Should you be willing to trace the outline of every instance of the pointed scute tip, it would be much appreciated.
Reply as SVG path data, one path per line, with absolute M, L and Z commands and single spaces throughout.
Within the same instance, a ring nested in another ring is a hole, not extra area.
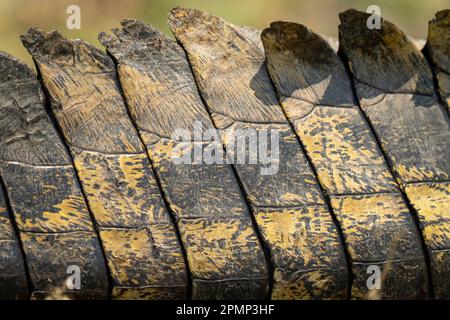
M 131 25 L 136 24 L 142 23 L 143 24 L 140 20 L 127 18 L 125 18 L 121 20 L 120 23 L 122 27 L 126 27 Z
M 181 19 L 187 16 L 188 14 L 188 8 L 181 7 L 179 6 L 175 6 L 177 7 L 173 7 L 169 12 L 168 17 L 168 24 L 171 26 L 178 26 Z
M 292 22 L 288 22 L 280 20 L 269 23 L 271 29 L 280 30 L 286 27 L 287 25 L 292 24 Z
M 264 29 L 263 29 L 261 33 L 261 38 L 263 41 L 266 40 L 270 39 L 273 35 L 273 30 L 269 27 Z
M 188 9 L 186 8 L 184 8 L 180 6 L 176 6 L 172 8 L 171 8 L 169 12 L 169 16 L 174 16 L 178 14 L 178 13 L 183 11 Z
M 435 20 L 443 23 L 448 25 L 449 23 L 450 25 L 450 9 L 443 9 L 445 10 L 438 11 L 435 15 Z
M 136 35 L 143 31 L 145 31 L 146 27 L 145 24 L 138 20 L 132 19 L 122 19 L 120 23 L 122 29 L 129 35 L 135 36 Z
M 359 11 L 355 9 L 349 9 L 340 13 L 339 14 L 340 25 L 339 23 L 338 28 L 340 32 L 345 30 L 345 33 L 352 34 L 357 32 L 361 32 L 362 28 L 367 29 L 367 25 L 366 24 L 367 20 L 370 16 L 370 14 L 365 12 Z
M 297 23 L 293 22 L 280 21 L 276 21 L 271 23 L 269 28 L 265 30 L 265 39 L 275 41 L 282 45 L 286 45 L 290 47 L 297 45 L 303 46 L 305 43 L 309 43 L 312 41 L 320 41 L 321 37 L 302 24 Z
M 125 18 L 127 19 L 123 19 L 120 21 L 120 25 L 123 29 L 128 30 L 142 29 L 143 27 L 140 22 L 140 21 L 135 19 L 131 19 Z
M 172 18 L 180 18 L 185 17 L 192 14 L 196 13 L 200 13 L 201 11 L 196 9 L 178 6 L 174 6 L 169 12 L 169 19 Z
M 351 21 L 363 19 L 365 20 L 369 14 L 365 12 L 364 12 L 351 8 L 339 13 L 339 15 L 338 15 L 341 22 L 342 23 L 350 22 Z
M 276 41 L 276 36 L 274 33 L 273 29 L 269 28 L 265 28 L 261 33 L 260 37 L 265 51 L 266 51 L 266 53 L 273 50 L 277 42 Z
M 49 55 L 53 53 L 68 50 L 70 46 L 70 41 L 63 36 L 60 32 L 54 30 L 47 32 L 35 27 L 32 27 L 25 33 L 20 36 L 21 40 L 24 46 L 30 54 L 43 55 Z
M 140 20 L 136 19 L 122 19 L 120 23 L 122 28 L 126 30 L 127 32 L 131 34 L 136 35 L 140 33 L 153 32 L 157 31 L 157 29 L 156 29 L 150 25 L 145 23 Z
M 107 34 L 107 33 L 103 31 L 99 33 L 97 38 L 100 43 L 104 46 L 107 47 L 113 42 L 113 37 L 109 34 Z
M 133 19 L 127 19 L 121 21 L 121 25 L 126 34 L 134 39 L 134 40 L 138 40 L 144 42 L 149 42 L 157 40 L 161 40 L 165 41 L 168 38 L 164 33 L 153 26 L 139 20 Z
M 290 35 L 291 40 L 299 40 L 301 41 L 306 40 L 312 37 L 315 38 L 319 36 L 314 33 L 309 28 L 302 24 L 290 22 L 283 22 L 283 27 L 286 33 Z
M 270 22 L 270 27 L 265 29 L 261 34 L 261 39 L 266 50 L 275 51 L 283 50 L 286 45 L 286 41 L 289 37 L 287 29 L 289 29 L 290 22 L 280 21 Z
M 283 59 L 290 59 L 294 57 L 298 58 L 306 65 L 312 65 L 316 68 L 321 65 L 326 64 L 336 64 L 337 58 L 335 51 L 325 39 L 302 24 L 292 22 L 278 21 L 271 24 L 270 28 L 266 29 L 262 37 L 263 43 L 267 53 L 267 56 L 282 53 L 279 57 Z
M 102 31 L 98 34 L 98 37 L 99 41 L 102 39 L 108 38 L 109 36 L 106 32 Z
M 287 40 L 293 40 L 298 38 L 302 38 L 306 34 L 310 33 L 310 30 L 306 27 L 304 25 L 293 22 L 281 21 L 275 21 L 270 24 L 270 29 L 272 29 L 274 33 L 279 39 L 280 41 Z
M 50 40 L 56 41 L 59 40 L 66 40 L 59 31 L 55 30 L 53 30 L 46 32 L 41 29 L 36 27 L 31 27 L 33 28 L 29 28 L 27 32 L 21 35 L 21 38 L 31 42 L 36 42 L 34 43 Z
M 340 43 L 345 47 L 357 46 L 364 51 L 369 52 L 375 47 L 379 47 L 382 46 L 391 50 L 411 50 L 415 46 L 407 36 L 398 26 L 380 16 L 380 28 L 368 28 L 368 20 L 372 15 L 372 14 L 351 9 L 344 12 L 344 17 L 341 18 L 341 24 L 338 26 Z
M 170 10 L 169 15 L 168 23 L 172 30 L 182 28 L 182 26 L 202 24 L 206 24 L 206 22 L 212 19 L 218 18 L 206 12 L 195 9 L 183 7 L 175 7 Z
M 44 38 L 44 31 L 36 27 L 31 27 L 24 33 L 20 35 L 20 38 L 23 44 L 27 50 L 31 53 L 33 48 L 36 43 L 40 41 Z
M 280 39 L 280 34 L 282 34 L 284 30 L 284 29 L 289 22 L 281 21 L 273 21 L 275 22 L 271 22 L 269 27 L 263 30 L 262 34 L 261 35 L 262 39 L 263 37 L 269 40 L 269 39 L 278 40 L 279 37 Z

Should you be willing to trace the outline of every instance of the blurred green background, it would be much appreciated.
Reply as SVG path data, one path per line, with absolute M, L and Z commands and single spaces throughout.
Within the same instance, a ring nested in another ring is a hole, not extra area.
M 375 4 L 381 7 L 381 16 L 395 23 L 412 37 L 426 38 L 428 21 L 433 17 L 434 13 L 449 6 L 449 0 L 371 0 L 367 1 L 355 0 L 220 0 L 188 0 L 184 1 L 166 0 L 10 0 L 0 0 L 0 50 L 8 52 L 32 65 L 32 61 L 20 41 L 19 36 L 32 26 L 37 26 L 46 30 L 57 29 L 69 38 L 81 38 L 98 46 L 97 36 L 100 31 L 108 31 L 113 27 L 118 25 L 120 20 L 124 18 L 138 18 L 170 34 L 169 30 L 166 24 L 167 12 L 174 6 L 185 6 L 205 10 L 222 17 L 236 24 L 242 24 L 262 28 L 266 27 L 271 21 L 278 20 L 293 21 L 303 23 L 315 31 L 337 37 L 338 13 L 349 8 L 354 8 L 365 11 L 369 5 Z M 73 3 L 81 7 L 81 30 L 67 30 L 66 25 L 66 8 Z

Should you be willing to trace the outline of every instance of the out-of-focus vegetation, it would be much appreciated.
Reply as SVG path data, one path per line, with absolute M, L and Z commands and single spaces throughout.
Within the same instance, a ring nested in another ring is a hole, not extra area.
M 138 18 L 170 34 L 169 30 L 166 24 L 167 13 L 173 6 L 185 6 L 205 10 L 222 17 L 236 24 L 241 24 L 264 28 L 272 21 L 278 20 L 293 21 L 303 23 L 315 31 L 337 37 L 337 27 L 339 23 L 338 13 L 349 8 L 354 8 L 365 11 L 369 5 L 374 4 L 380 6 L 382 16 L 395 23 L 412 37 L 426 38 L 428 21 L 433 17 L 434 13 L 449 6 L 448 0 L 331 0 L 188 0 L 184 1 L 166 0 L 0 0 L 0 50 L 8 52 L 31 64 L 32 60 L 20 42 L 19 36 L 32 26 L 36 26 L 46 30 L 57 29 L 69 38 L 81 38 L 98 46 L 97 36 L 100 31 L 108 31 L 113 27 L 118 26 L 121 19 L 126 18 Z M 66 8 L 73 3 L 81 7 L 81 30 L 67 30 L 66 25 Z

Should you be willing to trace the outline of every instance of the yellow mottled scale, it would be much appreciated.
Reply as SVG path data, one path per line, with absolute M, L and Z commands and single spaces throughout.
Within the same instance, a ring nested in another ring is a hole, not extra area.
M 260 273 L 258 261 L 265 258 L 262 253 L 256 256 L 251 254 L 252 248 L 258 247 L 258 240 L 250 222 L 237 219 L 214 219 L 210 220 L 202 219 L 182 219 L 179 223 L 180 232 L 182 238 L 186 244 L 186 248 L 190 269 L 196 271 L 194 277 L 202 279 L 209 279 L 213 280 L 220 275 L 224 274 L 229 277 L 237 276 L 240 272 L 240 268 L 246 268 L 252 271 L 248 274 L 256 274 Z M 235 265 L 230 266 L 230 262 L 234 262 Z
M 422 228 L 425 241 L 431 250 L 448 249 L 450 246 L 450 182 L 444 182 L 442 183 L 418 183 L 405 185 L 405 191 L 413 206 L 418 212 Z
M 237 218 L 181 219 L 178 223 L 181 239 L 184 244 L 189 267 L 193 277 L 193 298 L 198 299 L 207 299 L 213 293 L 217 299 L 231 299 L 234 295 L 240 299 L 254 299 L 253 292 L 262 292 L 267 291 L 267 287 L 265 257 L 262 251 L 258 250 L 260 245 L 254 229 L 250 221 Z M 227 278 L 227 281 L 221 281 L 222 285 L 216 281 Z M 242 275 L 250 275 L 243 279 Z
M 316 106 L 313 110 L 298 121 L 293 117 L 292 122 L 296 131 L 304 145 L 316 169 L 318 178 L 328 193 L 333 194 L 383 192 L 393 191 L 398 188 L 389 171 L 372 135 L 364 122 L 360 113 L 356 107 L 338 107 Z M 287 100 L 282 105 L 288 105 Z
M 307 206 L 301 209 L 258 209 L 255 214 L 257 222 L 261 227 L 261 231 L 263 235 L 272 245 L 274 250 L 283 250 L 288 254 L 280 257 L 274 256 L 275 263 L 277 259 L 285 259 L 292 263 L 298 263 L 302 264 L 304 268 L 310 268 L 316 263 L 328 263 L 333 266 L 331 259 L 314 251 L 327 249 L 324 244 L 330 243 L 334 246 L 339 246 L 339 240 L 337 236 L 327 233 L 335 228 L 325 206 Z M 302 253 L 301 261 L 297 260 L 296 254 Z M 320 245 L 316 240 L 320 238 L 321 240 Z
M 342 277 L 342 270 L 330 269 L 320 269 L 292 272 L 291 271 L 287 272 L 282 269 L 274 269 L 274 283 L 278 284 L 274 286 L 272 295 L 274 300 L 312 300 L 323 294 L 323 288 L 328 288 L 333 291 L 323 296 L 323 300 L 333 300 L 340 299 L 346 295 L 346 291 L 342 288 L 342 283 L 346 281 L 346 277 Z
M 124 288 L 137 293 L 142 289 L 154 287 L 153 297 L 164 297 L 167 293 L 166 284 L 178 286 L 178 290 L 171 291 L 178 298 L 185 298 L 187 283 L 186 269 L 182 251 L 171 218 L 163 200 L 149 160 L 125 105 L 116 75 L 116 70 L 112 59 L 89 44 L 80 40 L 72 41 L 66 39 L 56 32 L 45 33 L 40 30 L 32 29 L 23 38 L 24 44 L 28 47 L 36 62 L 50 97 L 52 110 L 73 157 L 76 170 L 97 226 L 112 280 L 112 298 L 123 298 Z M 163 291 L 158 294 L 158 287 Z
M 148 228 L 132 229 L 106 228 L 100 228 L 100 235 L 105 249 L 105 253 L 115 286 L 118 289 L 112 292 L 114 298 L 122 299 L 133 292 L 138 295 L 140 291 L 146 292 L 150 286 L 154 286 L 154 296 L 160 294 L 163 296 L 168 295 L 171 291 L 174 295 L 172 298 L 178 298 L 174 294 L 183 292 L 184 288 L 183 282 L 185 277 L 183 256 L 181 251 L 177 250 L 177 238 L 172 225 L 152 225 Z M 125 293 L 124 284 L 129 288 L 129 292 Z M 156 288 L 161 288 L 162 292 L 158 293 Z M 141 285 L 145 282 L 145 286 Z
M 80 151 L 74 155 L 74 163 L 83 185 L 88 202 L 95 215 L 97 223 L 101 226 L 136 227 L 154 223 L 170 225 L 171 221 L 164 208 L 157 184 L 154 178 L 146 153 L 136 154 L 105 155 L 93 152 Z
M 20 230 L 31 232 L 67 232 L 79 230 L 93 231 L 93 227 L 87 207 L 74 173 L 73 167 L 69 165 L 65 167 L 36 167 L 25 165 L 8 163 L 2 166 L 2 171 L 8 172 L 5 180 L 11 191 L 10 199 L 11 203 L 15 210 L 17 224 Z M 34 182 L 40 181 L 39 185 Z
M 337 196 L 331 196 L 331 204 L 344 234 L 351 258 L 357 262 L 379 261 L 420 257 L 420 250 L 416 249 L 420 246 L 420 238 L 413 222 L 413 218 L 404 202 L 400 193 L 394 193 L 390 194 L 359 195 Z
M 406 181 L 417 182 L 423 181 L 434 180 L 438 176 L 442 176 L 443 179 L 447 179 L 449 177 L 447 173 L 437 168 L 434 170 L 429 167 L 423 166 L 423 167 L 412 165 L 406 165 L 399 163 L 397 161 L 394 162 L 395 168 L 400 180 L 400 184 Z
M 342 245 L 337 232 L 336 227 L 326 207 L 322 206 L 307 206 L 297 209 L 258 208 L 254 213 L 263 238 L 268 245 L 272 261 L 275 266 L 272 299 L 313 299 L 319 296 L 323 299 L 333 299 L 345 294 L 344 285 L 346 277 L 342 276 L 346 272 L 339 267 L 345 264 L 342 255 L 338 254 Z
M 421 248 L 420 238 L 411 214 L 399 193 L 386 194 L 331 196 L 331 204 L 342 229 L 346 245 L 352 261 L 352 267 L 355 278 L 352 288 L 352 297 L 356 299 L 407 299 L 426 295 L 428 290 L 426 267 Z M 379 266 L 381 273 L 381 290 L 369 290 L 366 283 L 368 268 L 372 265 Z

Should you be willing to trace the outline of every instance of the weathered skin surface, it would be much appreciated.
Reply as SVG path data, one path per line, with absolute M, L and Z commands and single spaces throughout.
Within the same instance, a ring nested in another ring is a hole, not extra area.
M 8 210 L 3 189 L 0 185 L 0 285 L 0 300 L 9 300 L 28 299 L 28 286 L 25 267 L 24 260 L 20 247 L 19 240 L 14 228 L 9 211 Z
M 174 35 L 186 50 L 200 91 L 214 122 L 215 127 L 221 130 L 222 140 L 229 155 L 231 142 L 225 138 L 232 129 L 253 129 L 257 131 L 277 129 L 280 135 L 279 148 L 279 170 L 271 175 L 261 175 L 262 164 L 235 164 L 236 170 L 253 211 L 264 242 L 269 251 L 273 270 L 273 280 L 272 299 L 308 299 L 345 298 L 348 281 L 346 260 L 341 240 L 335 224 L 324 202 L 320 188 L 302 150 L 279 105 L 264 63 L 264 56 L 259 39 L 255 41 L 255 30 L 239 28 L 219 18 L 196 10 L 176 8 L 171 11 L 169 23 Z
M 22 39 L 24 44 L 32 55 L 40 71 L 45 86 L 49 93 L 53 113 L 73 156 L 76 170 L 95 220 L 103 246 L 112 281 L 112 298 L 178 299 L 186 297 L 187 277 L 184 259 L 174 226 L 162 198 L 148 158 L 137 133 L 128 115 L 121 95 L 112 60 L 90 45 L 81 41 L 69 41 L 56 32 L 45 33 L 37 29 L 31 29 Z
M 230 165 L 214 164 L 178 164 L 173 161 L 177 149 L 191 150 L 195 145 L 200 146 L 202 142 L 193 135 L 196 121 L 203 130 L 214 130 L 214 126 L 200 98 L 196 85 L 183 49 L 176 43 L 157 30 L 141 22 L 133 20 L 123 20 L 121 29 L 113 29 L 114 37 L 102 33 L 99 39 L 118 63 L 118 74 L 132 116 L 138 128 L 170 206 L 175 215 L 192 277 L 192 299 L 245 299 L 266 298 L 269 285 L 267 262 L 253 226 L 249 212 Z M 179 141 L 176 135 L 176 130 L 186 130 L 190 137 L 191 141 Z
M 310 159 L 317 172 L 318 179 L 326 193 L 343 232 L 344 239 L 351 259 L 354 279 L 352 287 L 352 298 L 414 299 L 427 297 L 428 285 L 426 265 L 421 245 L 421 240 L 413 219 L 389 170 L 381 152 L 354 98 L 350 80 L 343 64 L 335 51 L 325 40 L 302 25 L 284 22 L 274 22 L 262 35 L 267 61 L 268 69 L 277 90 L 280 101 L 285 113 L 303 144 Z M 368 265 L 378 265 L 384 275 L 381 289 L 373 296 L 366 284 Z
M 105 299 L 108 293 L 107 271 L 100 244 L 79 185 L 69 156 L 45 110 L 42 91 L 34 73 L 24 64 L 6 54 L 0 53 L 0 171 L 6 187 L 10 203 L 20 235 L 31 282 L 31 298 L 44 298 L 59 290 L 67 297 L 87 299 Z M 65 290 L 65 283 L 67 276 L 67 268 L 72 265 L 79 266 L 81 273 L 81 290 Z M 12 252 L 18 256 L 19 252 L 10 241 Z M 17 289 L 23 290 L 24 282 L 17 281 Z M 23 272 L 23 265 L 17 263 L 17 272 Z
M 341 23 L 339 27 L 340 49 L 347 60 L 352 73 L 358 97 L 363 111 L 373 127 L 396 178 L 418 215 L 421 228 L 430 260 L 433 289 L 436 298 L 450 298 L 450 208 L 450 122 L 444 107 L 440 105 L 434 93 L 432 73 L 424 57 L 399 29 L 388 21 L 382 20 L 381 29 L 370 30 L 366 28 L 367 14 L 352 10 L 348 10 L 340 15 Z
M 450 10 L 448 9 L 436 13 L 435 18 L 429 22 L 427 42 L 425 50 L 430 58 L 432 63 L 439 87 L 439 92 L 442 99 L 446 104 L 449 112 L 450 112 Z

